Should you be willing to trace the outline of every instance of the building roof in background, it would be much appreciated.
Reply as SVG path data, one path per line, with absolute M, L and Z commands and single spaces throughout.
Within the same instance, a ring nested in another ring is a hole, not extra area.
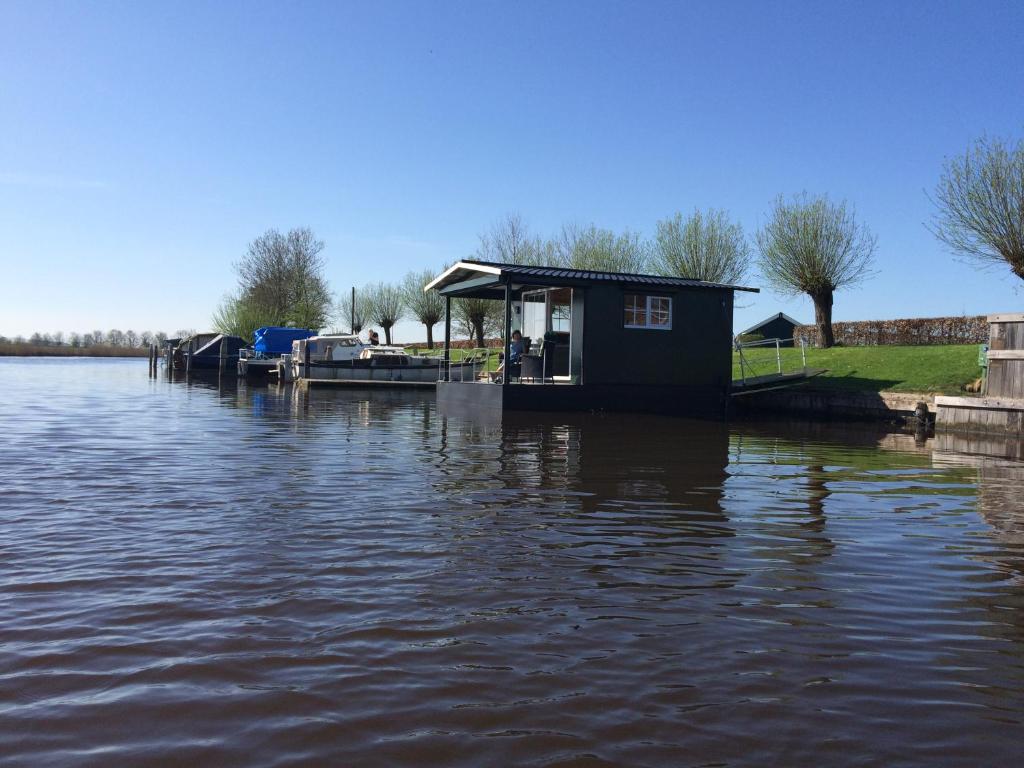
M 781 312 L 774 314 L 745 330 L 740 332 L 738 335 L 743 335 L 751 333 L 776 320 L 783 319 L 791 323 L 795 326 L 800 326 L 804 324 Z

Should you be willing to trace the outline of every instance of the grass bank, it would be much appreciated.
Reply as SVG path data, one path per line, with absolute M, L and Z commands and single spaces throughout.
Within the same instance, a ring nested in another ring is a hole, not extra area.
M 814 379 L 813 387 L 868 391 L 915 392 L 945 394 L 962 394 L 962 386 L 980 377 L 982 372 L 978 363 L 979 345 L 951 345 L 947 346 L 898 346 L 838 347 L 826 350 L 812 348 L 807 350 L 807 367 L 828 369 L 826 373 Z M 745 351 L 746 360 L 752 364 L 753 375 L 776 372 L 775 348 L 756 348 Z M 801 362 L 799 348 L 782 350 L 783 370 L 789 372 L 799 369 Z M 741 377 L 738 354 L 733 354 L 733 379 Z

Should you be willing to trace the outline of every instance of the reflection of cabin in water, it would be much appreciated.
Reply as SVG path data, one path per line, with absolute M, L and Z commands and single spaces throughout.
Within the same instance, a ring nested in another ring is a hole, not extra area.
M 447 364 L 438 385 L 438 403 L 445 408 L 480 408 L 488 410 L 584 410 L 645 411 L 720 417 L 724 414 L 731 381 L 731 334 L 734 291 L 753 289 L 680 278 L 469 261 L 461 261 L 426 286 L 426 290 L 438 290 L 450 308 L 451 298 L 466 297 L 502 300 L 504 307 L 503 337 L 505 359 L 509 359 L 511 332 L 520 330 L 529 348 L 520 361 L 495 380 L 454 381 Z M 445 361 L 450 360 L 451 312 L 445 328 Z

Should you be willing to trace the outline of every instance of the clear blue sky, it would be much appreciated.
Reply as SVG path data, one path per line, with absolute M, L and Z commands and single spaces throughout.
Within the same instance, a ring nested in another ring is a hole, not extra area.
M 1024 136 L 1024 2 L 907 3 L 613 3 L 579 2 L 353 3 L 5 2 L 0 13 L 0 334 L 119 328 L 162 330 L 207 327 L 213 306 L 235 284 L 231 265 L 252 238 L 267 229 L 309 225 L 327 243 L 328 276 L 335 291 L 469 255 L 480 232 L 506 212 L 518 212 L 542 235 L 569 221 L 650 233 L 658 219 L 699 206 L 726 207 L 753 234 L 775 194 L 807 191 L 849 200 L 878 236 L 877 276 L 862 288 L 837 294 L 835 319 L 995 312 L 1024 309 L 1024 293 L 1007 269 L 984 272 L 953 260 L 924 227 L 943 157 L 961 152 L 978 135 Z M 805 321 L 814 317 L 809 300 L 785 300 L 766 291 L 736 311 L 737 331 L 779 309 Z M 399 338 L 421 338 L 422 332 L 406 325 Z

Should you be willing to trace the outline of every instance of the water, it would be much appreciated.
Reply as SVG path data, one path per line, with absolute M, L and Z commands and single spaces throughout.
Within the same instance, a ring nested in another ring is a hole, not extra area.
M 0 427 L 0 763 L 12 765 L 528 765 L 533 766 L 1018 765 L 1024 708 L 1024 467 L 1017 462 L 964 455 L 939 442 L 846 429 L 713 424 L 632 416 L 521 416 L 498 426 L 438 415 L 432 393 L 328 392 L 147 380 L 144 361 L 0 360 Z

